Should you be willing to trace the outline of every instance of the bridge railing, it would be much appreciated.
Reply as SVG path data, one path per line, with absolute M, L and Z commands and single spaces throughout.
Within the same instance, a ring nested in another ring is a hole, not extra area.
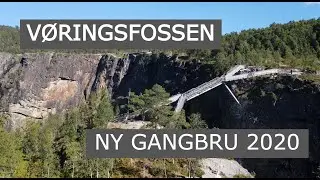
M 217 77 L 196 87 L 189 90 L 184 93 L 175 95 L 170 97 L 168 102 L 164 105 L 168 105 L 173 102 L 178 101 L 177 105 L 175 109 L 175 112 L 180 112 L 183 107 L 185 102 L 190 100 L 208 91 L 209 91 L 225 82 L 251 78 L 253 77 L 269 75 L 276 74 L 297 75 L 301 75 L 302 73 L 301 71 L 294 69 L 272 69 L 253 71 L 251 72 L 238 75 L 233 75 L 235 74 L 246 66 L 242 65 L 238 65 L 228 71 L 227 74 L 219 77 Z M 117 117 L 121 119 L 133 117 L 140 115 L 136 113 L 132 113 L 128 114 L 125 114 Z
M 223 78 L 219 77 L 217 78 L 216 78 L 208 83 L 207 83 L 202 86 L 200 86 L 187 93 L 186 94 L 187 100 L 190 100 L 206 92 L 211 90 L 216 87 L 222 84 L 222 82 Z

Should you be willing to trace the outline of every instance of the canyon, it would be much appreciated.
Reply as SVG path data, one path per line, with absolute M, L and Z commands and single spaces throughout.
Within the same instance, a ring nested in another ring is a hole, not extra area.
M 85 54 L 44 52 L 46 53 L 30 53 L 20 54 L 0 53 L 0 108 L 1 112 L 9 115 L 10 119 L 6 125 L 7 129 L 14 129 L 22 127 L 28 119 L 44 120 L 51 113 L 58 113 L 75 106 L 86 99 L 90 93 L 102 88 L 106 88 L 111 96 L 113 104 L 120 114 L 127 112 L 123 107 L 126 102 L 126 97 L 129 91 L 139 94 L 157 84 L 161 85 L 172 95 L 184 92 L 216 77 L 218 73 L 212 65 L 204 63 L 198 60 L 182 60 L 176 57 L 163 54 L 129 53 L 117 58 L 114 54 Z M 187 102 L 184 107 L 187 116 L 193 113 L 200 113 L 210 128 L 232 129 L 237 128 L 264 128 L 309 129 L 310 135 L 310 159 L 236 159 L 236 161 L 251 172 L 255 172 L 256 177 L 315 177 L 315 172 L 320 164 L 320 110 L 320 85 L 314 82 L 292 77 L 278 76 L 273 78 L 259 77 L 253 79 L 239 80 L 227 83 L 239 100 L 240 104 L 235 101 L 226 88 L 220 86 L 198 97 Z M 21 62 L 23 58 L 27 62 Z

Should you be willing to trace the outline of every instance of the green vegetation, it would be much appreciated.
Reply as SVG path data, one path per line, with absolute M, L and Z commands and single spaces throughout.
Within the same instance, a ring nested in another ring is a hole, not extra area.
M 91 95 L 88 101 L 62 114 L 50 115 L 46 121 L 29 121 L 23 131 L 17 131 L 13 132 L 5 130 L 6 116 L 0 117 L 0 151 L 2 155 L 0 159 L 0 177 L 184 177 L 201 176 L 202 172 L 199 167 L 198 159 L 85 159 L 85 129 L 107 128 L 107 123 L 114 119 L 113 107 L 105 90 L 102 90 L 96 94 Z M 261 65 L 269 67 L 296 67 L 314 71 L 320 69 L 320 19 L 312 19 L 284 24 L 272 24 L 269 28 L 245 30 L 239 33 L 232 33 L 224 36 L 222 42 L 222 48 L 218 50 L 177 50 L 165 51 L 166 54 L 187 54 L 191 59 L 196 58 L 207 64 L 211 64 L 219 75 L 235 64 L 244 63 L 250 65 Z M 184 111 L 177 117 L 173 112 L 171 105 L 158 106 L 160 102 L 164 102 L 169 98 L 169 94 L 160 85 L 155 85 L 150 89 L 146 90 L 142 95 L 131 94 L 129 107 L 130 111 L 141 113 L 144 120 L 150 121 L 153 128 L 160 126 L 167 128 L 183 129 L 190 128 L 208 128 L 203 119 L 197 114 L 193 114 L 189 117 L 185 117 Z M 21 53 L 20 49 L 19 28 L 0 26 L 0 52 Z M 58 52 L 97 53 L 110 52 L 120 56 L 125 52 L 118 50 L 63 50 Z M 273 93 L 267 93 L 258 89 L 254 93 L 262 96 L 270 95 L 276 104 L 277 96 Z M 307 80 L 320 81 L 318 76 L 309 75 L 301 77 Z M 13 84 L 18 75 L 10 75 Z M 239 174 L 234 176 L 238 178 L 247 177 Z M 30 52 L 44 52 L 37 50 L 27 51 Z
M 309 20 L 305 20 L 294 22 L 293 21 L 286 24 L 271 24 L 270 27 L 261 29 L 252 29 L 243 31 L 239 33 L 232 33 L 224 36 L 222 44 L 222 51 L 212 51 L 208 58 L 205 58 L 208 62 L 213 64 L 224 72 L 229 67 L 235 64 L 242 63 L 250 65 L 263 65 L 269 67 L 274 66 L 276 67 L 281 66 L 296 67 L 314 70 L 320 68 L 320 19 L 313 19 Z
M 188 116 L 188 121 L 190 125 L 191 128 L 194 129 L 203 129 L 208 128 L 208 125 L 207 125 L 205 120 L 202 119 L 200 114 L 198 113 L 196 114 L 191 114 L 189 118 Z
M 159 125 L 165 128 L 172 128 L 179 129 L 189 127 L 185 120 L 183 112 L 178 116 L 175 115 L 171 105 L 162 105 L 158 103 L 162 103 L 165 104 L 170 96 L 170 94 L 166 92 L 164 88 L 157 84 L 150 89 L 145 90 L 143 94 L 139 95 L 139 96 L 133 93 L 130 96 L 129 109 L 134 112 L 138 112 L 142 114 L 143 119 L 151 122 L 153 127 L 157 127 Z
M 252 178 L 252 177 L 247 175 L 241 174 L 237 174 L 232 177 L 234 178 Z
M 129 110 L 133 112 L 140 113 L 145 121 L 151 121 L 151 126 L 155 128 L 159 125 L 160 126 L 165 128 L 184 129 L 190 128 L 195 129 L 206 128 L 208 127 L 205 120 L 201 119 L 200 114 L 191 114 L 190 117 L 185 117 L 184 111 L 180 112 L 180 114 L 175 114 L 173 109 L 171 105 L 165 105 L 170 97 L 170 94 L 166 92 L 164 88 L 157 84 L 150 89 L 145 90 L 141 95 L 137 95 L 133 93 L 130 94 Z M 159 103 L 162 103 L 161 107 Z
M 204 174 L 199 167 L 198 161 L 195 159 L 144 159 L 146 158 L 134 159 L 124 158 L 122 159 L 116 159 L 115 166 L 112 173 L 112 177 L 116 178 L 120 178 L 129 177 L 129 178 L 136 177 L 157 177 L 161 178 L 166 177 L 166 178 L 181 177 L 200 177 Z
M 22 132 L 18 131 L 9 131 L 5 130 L 6 116 L 0 117 L 0 149 L 2 153 L 0 160 L 0 177 L 30 177 L 35 178 L 44 177 L 77 177 L 81 178 L 86 177 L 195 177 L 193 176 L 201 177 L 202 171 L 197 159 L 132 159 L 128 158 L 118 159 L 86 159 L 85 154 L 85 129 L 107 128 L 107 123 L 114 119 L 114 115 L 113 108 L 106 90 L 102 89 L 97 93 L 92 94 L 86 102 L 84 102 L 77 107 L 71 109 L 62 114 L 51 115 L 44 121 L 28 120 L 26 125 Z M 149 109 L 148 113 L 146 113 L 146 120 L 150 120 L 154 126 L 158 124 L 167 128 L 175 128 L 192 127 L 185 120 L 184 116 L 180 118 L 173 116 L 173 112 L 171 108 L 167 106 L 161 108 L 155 105 L 163 99 L 167 98 L 168 94 L 160 85 L 154 85 L 151 90 L 146 90 L 144 94 L 140 96 L 133 95 L 133 101 L 130 107 L 136 111 L 140 108 Z M 200 116 L 195 116 L 193 122 L 201 120 Z M 195 127 L 204 127 L 199 121 Z
M 0 116 L 0 143 L 0 150 L 1 154 L 0 159 L 0 177 L 7 177 L 14 176 L 19 177 L 23 176 L 26 172 L 25 165 L 26 165 L 24 160 L 23 159 L 23 155 L 20 149 L 20 145 L 19 138 L 13 138 L 13 133 L 5 131 L 4 129 L 4 125 L 6 117 L 2 116 L 1 118 Z
M 4 123 L 0 128 L 0 149 L 3 154 L 0 159 L 0 176 L 5 177 L 89 177 L 93 176 L 106 177 L 111 170 L 113 161 L 112 159 L 85 159 L 85 129 L 101 128 L 105 127 L 107 122 L 113 119 L 113 111 L 106 91 L 102 90 L 101 92 L 92 95 L 89 100 L 78 107 L 72 109 L 61 115 L 51 115 L 44 122 L 34 121 L 28 121 L 23 131 L 9 132 L 4 129 Z M 5 118 L 2 118 L 1 122 L 5 122 Z
M 0 51 L 5 52 L 15 53 L 19 53 L 20 51 L 20 38 L 19 31 L 18 27 L 12 28 L 14 27 L 4 26 L 0 26 Z
M 318 83 L 320 83 L 320 75 L 310 74 L 304 74 L 299 77 L 303 80 L 305 80 L 310 81 Z
M 285 24 L 278 24 L 274 23 L 266 28 L 244 30 L 239 33 L 233 32 L 222 37 L 222 46 L 220 50 L 199 50 L 195 49 L 189 50 L 180 50 L 176 49 L 172 50 L 150 50 L 155 53 L 163 52 L 170 55 L 177 54 L 185 54 L 192 58 L 200 59 L 202 62 L 214 65 L 218 73 L 223 73 L 235 64 L 244 63 L 250 65 L 263 65 L 269 67 L 277 67 L 281 66 L 302 68 L 312 70 L 320 70 L 320 18 L 315 19 L 296 21 L 291 21 Z M 20 29 L 6 26 L 0 26 L 0 51 L 15 53 L 20 52 L 19 46 L 20 42 L 19 35 L 19 30 Z M 66 52 L 99 53 L 110 52 L 120 56 L 125 52 L 116 49 L 110 50 L 99 50 L 91 49 L 89 50 L 59 50 L 59 52 Z M 28 52 L 40 52 L 33 50 L 28 50 Z M 129 52 L 133 50 L 125 50 Z

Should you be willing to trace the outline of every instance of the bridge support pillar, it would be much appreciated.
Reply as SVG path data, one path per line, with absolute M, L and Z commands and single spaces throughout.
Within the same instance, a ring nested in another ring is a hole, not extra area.
M 175 113 L 179 113 L 182 109 L 186 100 L 186 97 L 183 95 L 181 95 L 178 101 L 177 105 L 175 109 Z

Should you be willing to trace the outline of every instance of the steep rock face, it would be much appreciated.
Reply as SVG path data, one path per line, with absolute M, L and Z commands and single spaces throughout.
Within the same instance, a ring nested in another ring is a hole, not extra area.
M 320 163 L 320 158 L 318 154 L 320 147 L 319 133 L 320 111 L 320 92 L 319 85 L 293 78 L 279 76 L 274 78 L 258 78 L 250 80 L 232 82 L 228 83 L 240 101 L 241 105 L 238 105 L 225 87 L 221 86 L 198 97 L 186 103 L 184 108 L 188 114 L 200 112 L 203 118 L 206 119 L 210 127 L 227 128 L 305 128 L 310 130 L 310 159 L 243 159 L 238 161 L 251 172 L 255 172 L 258 177 L 315 177 L 315 172 Z M 183 92 L 214 78 L 215 71 L 212 66 L 200 64 L 195 62 L 176 61 L 174 58 L 158 55 L 147 56 L 141 55 L 134 57 L 129 57 L 130 63 L 128 63 L 125 74 L 119 82 L 117 78 L 108 78 L 114 81 L 108 85 L 113 84 L 113 97 L 127 96 L 129 89 L 137 94 L 157 83 L 166 88 L 172 95 L 179 92 Z
M 246 96 L 240 96 L 243 102 L 243 107 L 230 107 L 230 111 L 236 112 L 224 116 L 223 127 L 228 128 L 268 128 L 305 129 L 309 129 L 309 159 L 276 159 L 278 160 L 267 159 L 263 160 L 259 159 L 247 159 L 243 161 L 245 166 L 251 170 L 255 171 L 259 177 L 315 177 L 315 174 L 320 164 L 320 104 L 320 86 L 308 82 L 290 78 L 275 79 L 277 80 L 267 79 L 257 80 L 250 83 L 242 83 L 238 84 L 237 89 L 241 92 L 249 91 Z
M 2 111 L 8 112 L 11 118 L 9 126 L 13 128 L 23 126 L 25 118 L 31 118 L 40 119 L 45 118 L 49 113 L 53 113 L 60 111 L 75 105 L 81 101 L 90 91 L 95 75 L 96 70 L 100 55 L 88 55 L 66 54 L 45 53 L 37 54 L 11 55 L 12 54 L 1 53 L 0 57 L 2 65 L 1 77 L 1 107 Z M 26 63 L 23 64 L 19 62 L 22 58 L 26 58 Z
M 157 83 L 161 85 L 172 94 L 181 93 L 214 78 L 215 72 L 213 66 L 201 64 L 195 61 L 178 61 L 173 57 L 169 57 L 162 55 L 131 54 L 122 58 L 116 58 L 112 55 L 58 54 L 50 53 L 15 55 L 0 52 L 0 107 L 2 112 L 8 112 L 11 116 L 10 127 L 15 127 L 23 125 L 24 119 L 29 117 L 41 119 L 47 116 L 50 112 L 55 113 L 75 105 L 92 92 L 102 87 L 106 87 L 115 99 L 121 96 L 127 96 L 129 89 L 138 94 Z M 186 103 L 184 108 L 187 114 L 199 112 L 208 123 L 209 127 L 228 128 L 308 128 L 310 132 L 310 159 L 243 159 L 239 162 L 251 172 L 255 172 L 257 177 L 315 177 L 314 172 L 320 164 L 319 152 L 320 148 L 319 132 L 320 126 L 320 89 L 318 85 L 296 79 L 280 77 L 274 79 L 266 78 L 258 78 L 254 80 L 239 81 L 228 83 L 242 104 L 238 105 L 225 87 L 221 86 L 202 95 Z M 27 66 L 20 64 L 21 57 L 27 57 Z M 116 101 L 120 105 L 125 102 Z
M 256 177 L 316 177 L 315 173 L 320 163 L 320 156 L 319 152 L 320 148 L 320 86 L 309 82 L 287 77 L 278 77 L 274 79 L 266 78 L 258 78 L 254 80 L 249 80 L 233 82 L 228 84 L 233 90 L 242 105 L 237 104 L 226 88 L 222 86 L 199 97 L 187 103 L 185 110 L 189 113 L 196 112 L 200 112 L 207 121 L 211 127 L 227 128 L 262 129 L 276 129 L 280 128 L 289 129 L 309 129 L 309 159 L 241 159 L 241 164 L 250 171 L 256 172 Z
M 134 92 L 138 94 L 142 93 L 146 88 L 150 88 L 156 83 L 162 86 L 169 92 L 173 94 L 186 91 L 195 86 L 196 86 L 213 78 L 212 73 L 213 75 L 214 70 L 212 66 L 202 65 L 194 60 L 193 62 L 187 61 L 180 61 L 173 57 L 168 57 L 161 54 L 157 55 L 137 55 L 131 63 L 126 76 L 122 79 L 121 83 L 117 89 L 115 89 L 115 96 L 127 96 L 129 89 Z
M 96 70 L 95 79 L 91 89 L 92 91 L 96 91 L 98 89 L 102 88 L 106 88 L 112 96 L 113 91 L 117 89 L 125 75 L 126 75 L 132 61 L 136 60 L 135 59 L 132 55 L 128 55 L 124 58 L 119 58 L 115 56 L 111 55 L 103 55 L 100 60 Z
M 171 57 L 161 54 L 148 55 L 143 53 L 129 54 L 119 58 L 112 54 L 107 54 L 103 55 L 97 54 L 75 54 L 53 53 L 38 53 L 18 55 L 14 55 L 6 53 L 0 53 L 1 62 L 0 77 L 1 88 L 0 91 L 1 111 L 10 113 L 11 119 L 9 126 L 14 127 L 22 126 L 25 118 L 43 119 L 50 113 L 56 113 L 73 106 L 79 103 L 82 99 L 87 97 L 91 92 L 105 87 L 116 101 L 120 97 L 127 96 L 129 90 L 138 94 L 157 83 L 163 86 L 166 90 L 172 94 L 183 92 L 213 78 L 212 74 L 214 71 L 213 66 L 203 65 L 195 61 L 182 61 L 176 60 L 176 57 Z M 26 58 L 26 62 L 21 62 L 22 58 Z M 118 102 L 119 107 L 124 102 Z
M 143 92 L 146 89 L 150 88 L 156 83 L 162 86 L 173 95 L 177 93 L 186 91 L 191 88 L 209 80 L 213 78 L 212 74 L 214 71 L 213 67 L 208 65 L 202 65 L 194 60 L 193 62 L 187 61 L 182 61 L 178 60 L 174 57 L 167 56 L 162 54 L 155 54 L 151 55 L 145 54 L 129 54 L 121 58 L 117 58 L 111 55 L 104 55 L 100 60 L 97 69 L 94 82 L 91 91 L 94 91 L 103 87 L 107 88 L 115 101 L 117 106 L 120 106 L 126 103 L 122 98 L 128 96 L 129 91 L 139 94 Z M 125 112 L 120 109 L 121 113 Z
M 221 86 L 198 97 L 186 103 L 185 108 L 187 114 L 200 112 L 203 118 L 206 119 L 210 127 L 227 128 L 307 128 L 310 132 L 310 159 L 242 159 L 238 161 L 247 169 L 256 173 L 258 177 L 315 177 L 314 173 L 319 165 L 320 161 L 319 153 L 320 147 L 319 135 L 320 110 L 320 90 L 319 85 L 293 78 L 279 76 L 274 78 L 259 78 L 248 80 L 232 82 L 228 83 L 240 101 L 241 105 L 238 105 L 225 87 Z M 138 56 L 129 58 L 130 62 L 126 72 L 120 82 L 118 81 L 109 84 L 116 84 L 112 89 L 115 98 L 119 96 L 127 96 L 129 89 L 137 94 L 157 83 L 163 86 L 172 94 L 185 91 L 213 78 L 214 70 L 212 67 L 194 62 L 177 61 L 172 58 L 159 55 L 160 56 Z

